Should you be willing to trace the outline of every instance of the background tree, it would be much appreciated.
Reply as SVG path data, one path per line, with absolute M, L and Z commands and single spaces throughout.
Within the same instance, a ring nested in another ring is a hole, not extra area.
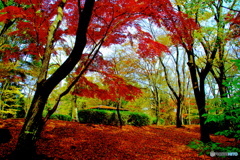
M 21 93 L 22 87 L 20 84 L 21 80 L 25 80 L 25 74 L 23 70 L 18 68 L 17 67 L 17 63 L 15 66 L 12 62 L 6 63 L 2 63 L 4 62 L 0 63 L 0 67 L 1 73 L 3 73 L 4 74 L 0 76 L 0 117 L 3 118 L 12 118 L 10 117 L 18 118 L 22 118 L 25 116 L 23 94 Z
M 224 44 L 226 44 L 225 37 L 227 29 L 227 23 L 230 23 L 224 19 L 227 14 L 226 10 L 224 10 L 222 6 L 224 1 L 211 1 L 211 3 L 208 1 L 203 1 L 201 0 L 197 2 L 198 5 L 195 5 L 196 1 L 192 2 L 181 1 L 177 1 L 177 5 L 178 9 L 186 13 L 195 20 L 195 21 L 201 28 L 196 32 L 194 37 L 192 31 L 186 28 L 183 32 L 187 31 L 189 33 L 183 33 L 190 36 L 187 39 L 183 38 L 181 31 L 175 28 L 176 34 L 176 39 L 181 46 L 185 49 L 188 56 L 188 64 L 191 76 L 193 89 L 194 91 L 196 102 L 198 106 L 200 120 L 201 130 L 201 141 L 205 142 L 209 142 L 210 140 L 208 129 L 205 123 L 206 118 L 203 116 L 206 112 L 205 105 L 206 107 L 206 100 L 205 96 L 206 88 L 205 81 L 207 77 L 211 71 L 213 67 L 213 63 L 216 58 L 217 54 L 222 54 Z M 196 62 L 198 58 L 203 56 L 205 57 L 204 62 L 199 65 Z M 225 2 L 229 6 L 236 6 L 235 0 L 230 2 Z M 192 43 L 188 43 L 191 45 L 186 45 L 186 41 L 192 41 Z M 206 25 L 208 21 L 210 25 Z M 200 48 L 201 52 L 197 52 Z M 194 39 L 196 40 L 194 44 Z M 223 55 L 220 56 L 223 57 Z
M 181 111 L 183 102 L 184 101 L 185 91 L 185 86 L 183 86 L 187 83 L 186 81 L 186 77 L 185 68 L 186 67 L 182 66 L 182 78 L 180 75 L 179 63 L 180 59 L 179 54 L 180 54 L 178 49 L 176 46 L 176 59 L 173 55 L 172 57 L 175 65 L 175 70 L 177 74 L 177 80 L 178 88 L 176 91 L 174 88 L 172 84 L 173 83 L 170 83 L 168 72 L 166 66 L 163 61 L 161 57 L 159 58 L 160 62 L 164 69 L 165 77 L 166 82 L 169 88 L 174 96 L 174 99 L 176 103 L 177 108 L 176 115 L 176 127 L 181 127 L 182 125 Z M 183 63 L 185 62 L 183 59 Z
M 159 61 L 163 68 L 163 69 L 165 76 L 165 80 L 167 84 L 167 85 L 171 92 L 173 96 L 172 97 L 177 107 L 176 112 L 176 127 L 181 127 L 182 125 L 182 115 L 181 111 L 183 106 L 186 92 L 187 88 L 188 81 L 185 64 L 186 62 L 186 57 L 183 51 L 176 45 L 172 44 L 172 43 L 169 36 L 168 38 L 166 33 L 166 37 L 160 35 L 159 37 L 155 37 L 155 40 L 160 42 L 172 48 L 171 52 L 165 56 L 159 57 Z M 167 57 L 170 57 L 172 61 L 166 60 Z M 175 77 L 177 78 L 177 82 L 176 84 L 174 83 L 175 79 Z M 174 68 L 172 70 L 168 69 L 170 68 Z M 178 85 L 175 88 L 174 85 Z M 172 65 L 167 65 L 170 63 Z

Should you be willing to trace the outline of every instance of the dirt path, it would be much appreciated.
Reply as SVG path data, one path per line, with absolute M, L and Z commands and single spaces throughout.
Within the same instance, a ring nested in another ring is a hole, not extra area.
M 171 160 L 190 159 L 196 160 L 201 159 L 217 159 L 206 156 L 201 156 L 199 157 L 197 152 L 186 146 L 191 141 L 199 138 L 199 127 L 196 125 L 186 126 L 183 128 L 175 128 L 175 126 L 150 126 L 142 127 L 124 126 L 122 130 L 114 126 L 94 125 L 87 125 L 74 122 L 58 121 L 50 120 L 41 138 L 38 143 L 38 154 L 47 156 L 48 159 L 59 160 L 90 160 L 94 159 L 99 160 L 123 160 L 127 159 L 132 160 L 154 160 L 167 159 Z M 10 129 L 13 139 L 8 143 L 0 144 L 0 158 L 8 154 L 13 150 L 17 140 L 17 136 L 23 123 L 23 120 L 4 120 L 6 127 Z M 213 141 L 227 141 L 227 139 L 223 137 L 212 136 Z

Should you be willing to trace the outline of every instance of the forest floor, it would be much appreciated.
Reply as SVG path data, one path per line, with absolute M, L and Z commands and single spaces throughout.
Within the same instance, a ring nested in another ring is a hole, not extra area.
M 71 122 L 55 120 L 49 120 L 41 137 L 37 144 L 37 154 L 46 157 L 41 159 L 60 160 L 126 160 L 162 160 L 160 159 L 169 160 L 192 159 L 192 160 L 205 159 L 221 159 L 219 158 L 214 158 L 205 155 L 199 156 L 197 152 L 187 146 L 189 142 L 199 138 L 199 125 L 188 125 L 181 128 L 177 128 L 174 126 L 147 126 L 143 127 L 125 126 L 121 129 L 115 126 L 99 125 L 80 124 L 76 122 Z M 0 120 L 5 124 L 5 128 L 9 129 L 13 137 L 9 143 L 0 144 L 0 159 L 9 154 L 13 151 L 16 144 L 18 135 L 23 124 L 23 119 L 8 119 L 6 120 Z M 211 137 L 214 142 L 220 142 L 227 146 L 233 144 L 233 140 L 222 136 L 212 136 Z

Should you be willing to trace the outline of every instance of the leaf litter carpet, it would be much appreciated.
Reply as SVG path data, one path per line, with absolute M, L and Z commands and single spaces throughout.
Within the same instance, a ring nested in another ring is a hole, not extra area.
M 41 159 L 58 160 L 129 160 L 156 160 L 165 159 L 170 160 L 191 159 L 195 160 L 202 159 L 220 159 L 218 158 L 213 158 L 205 155 L 199 156 L 197 152 L 186 146 L 189 142 L 195 139 L 199 139 L 199 125 L 193 125 L 185 126 L 182 128 L 177 128 L 174 126 L 147 126 L 143 127 L 125 126 L 121 129 L 115 126 L 99 125 L 82 124 L 75 122 L 60 121 L 54 120 L 49 120 L 41 136 L 41 138 L 37 143 L 37 153 L 45 156 Z M 9 154 L 13 151 L 16 144 L 18 135 L 23 124 L 23 119 L 8 119 L 6 120 L 0 120 L 5 124 L 5 128 L 9 128 L 13 138 L 9 143 L 0 144 L 0 159 Z M 229 143 L 229 139 L 222 136 L 210 136 L 214 142 Z

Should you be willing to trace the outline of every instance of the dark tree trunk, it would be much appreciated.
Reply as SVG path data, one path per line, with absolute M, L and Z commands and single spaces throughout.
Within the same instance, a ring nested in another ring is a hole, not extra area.
M 17 144 L 16 149 L 14 152 L 14 158 L 21 159 L 32 159 L 37 156 L 36 155 L 36 142 L 39 138 L 45 124 L 43 120 L 42 115 L 43 111 L 49 95 L 49 91 L 44 90 L 40 89 L 43 87 L 38 86 L 30 108 L 27 115 L 24 125 L 20 133 Z
M 211 72 L 218 85 L 220 96 L 221 98 L 225 98 L 227 95 L 227 87 L 223 84 L 226 79 L 224 66 L 223 66 L 225 64 L 221 64 L 223 65 L 221 66 L 217 67 L 219 68 L 219 75 L 218 77 L 213 69 L 212 68 Z
M 181 111 L 181 100 L 179 99 L 177 99 L 177 107 L 176 120 L 176 127 L 178 128 L 182 127 Z
M 209 131 L 208 126 L 205 124 L 206 118 L 202 115 L 206 113 L 205 107 L 205 103 L 199 104 L 198 102 L 198 106 L 200 121 L 200 140 L 205 143 L 211 142 Z M 203 101 L 203 100 L 202 96 L 201 98 L 198 98 L 198 101 Z
M 160 123 L 160 100 L 161 102 L 159 95 L 159 90 L 154 82 L 152 86 L 154 88 L 152 89 L 151 90 L 153 97 L 153 103 L 155 107 L 154 109 L 156 118 L 156 125 L 159 125 Z
M 210 142 L 212 142 L 211 141 L 208 128 L 206 124 L 205 123 L 206 119 L 203 115 L 206 113 L 205 106 L 205 96 L 204 81 L 206 77 L 206 72 L 204 72 L 201 74 L 199 74 L 199 77 L 200 81 L 198 82 L 197 72 L 197 68 L 195 64 L 193 51 L 187 51 L 188 57 L 188 64 L 190 72 L 192 82 L 192 86 L 194 91 L 195 99 L 198 107 L 200 123 L 200 140 L 205 143 Z
M 122 129 L 123 123 L 121 116 L 120 109 L 119 110 L 119 105 L 117 105 L 117 113 L 120 126 L 121 130 Z M 121 103 L 121 102 L 120 101 L 120 103 Z
M 73 69 L 80 59 L 84 48 L 86 44 L 86 36 L 88 25 L 89 25 L 95 0 L 89 0 L 85 2 L 84 8 L 81 12 L 78 23 L 79 25 L 76 36 L 76 41 L 73 50 L 65 62 L 60 66 L 57 71 L 50 76 L 46 81 L 44 78 L 38 80 L 37 88 L 29 110 L 23 127 L 20 133 L 17 145 L 15 150 L 13 154 L 13 159 L 21 159 L 28 160 L 35 159 L 36 151 L 36 142 L 39 138 L 44 126 L 46 121 L 43 119 L 42 114 L 46 103 L 50 94 L 60 81 L 66 77 Z M 42 70 L 42 72 L 47 72 L 47 68 L 46 70 Z M 40 73 L 40 75 L 44 75 L 46 73 Z M 80 13 L 80 8 L 79 11 Z

